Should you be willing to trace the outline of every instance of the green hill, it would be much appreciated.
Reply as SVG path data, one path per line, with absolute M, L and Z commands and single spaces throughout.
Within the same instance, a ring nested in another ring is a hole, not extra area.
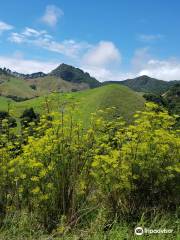
M 11 98 L 18 98 L 24 100 L 22 99 L 27 99 L 35 97 L 37 95 L 36 91 L 32 89 L 29 85 L 24 79 L 15 77 L 10 75 L 1 74 L 0 77 L 0 96 L 3 96 Z
M 134 90 L 140 92 L 148 93 L 161 94 L 167 91 L 168 89 L 179 81 L 171 81 L 167 82 L 167 81 L 160 80 L 153 78 L 144 75 L 133 79 L 129 79 L 122 81 L 118 81 L 120 82 L 114 81 L 106 82 L 103 84 L 112 84 L 112 83 L 125 85 Z
M 41 95 L 53 92 L 71 92 L 83 90 L 89 88 L 89 85 L 85 83 L 75 83 L 66 81 L 61 78 L 54 76 L 47 75 L 47 76 L 40 77 L 32 79 L 27 79 L 26 82 L 28 84 L 35 89 L 38 95 L 41 96 Z
M 21 77 L 16 77 L 8 74 L 0 73 L 0 96 L 2 96 L 10 98 L 16 101 L 22 101 L 53 92 L 73 92 L 82 90 L 90 88 L 88 87 L 90 86 L 86 83 L 75 83 L 66 81 L 58 77 L 54 76 L 49 76 L 49 75 L 41 77 L 33 78 L 29 79 L 25 79 Z
M 50 108 L 53 110 L 59 110 L 59 103 L 65 102 L 70 103 L 77 103 L 79 106 L 79 110 L 80 112 L 78 116 L 86 123 L 89 121 L 91 113 L 95 112 L 99 109 L 104 109 L 110 107 L 117 107 L 109 116 L 111 119 L 114 115 L 121 116 L 129 120 L 131 119 L 134 112 L 143 108 L 145 100 L 140 94 L 135 92 L 124 86 L 113 84 L 115 85 L 109 85 L 93 89 L 91 89 L 79 92 L 69 93 L 58 93 L 47 95 L 50 102 Z M 45 96 L 22 102 L 17 102 L 11 101 L 11 109 L 13 109 L 15 117 L 19 117 L 23 110 L 27 108 L 33 107 L 36 111 L 41 113 L 45 111 L 44 106 Z M 8 99 L 0 98 L 0 110 L 5 110 L 8 105 Z

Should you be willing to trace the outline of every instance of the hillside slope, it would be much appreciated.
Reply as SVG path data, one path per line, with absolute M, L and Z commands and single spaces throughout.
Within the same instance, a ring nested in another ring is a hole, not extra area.
M 59 103 L 65 102 L 70 103 L 77 103 L 79 111 L 78 116 L 84 123 L 88 123 L 90 120 L 90 114 L 95 112 L 99 109 L 104 109 L 110 107 L 116 107 L 113 112 L 110 113 L 108 117 L 110 119 L 116 116 L 121 116 L 127 119 L 127 120 L 131 120 L 133 115 L 135 111 L 143 109 L 144 104 L 145 100 L 140 94 L 135 92 L 124 86 L 113 84 L 115 85 L 109 85 L 93 89 L 91 89 L 79 92 L 69 93 L 57 93 L 49 95 L 48 96 L 50 107 L 53 110 L 59 110 Z M 20 116 L 24 109 L 32 107 L 38 112 L 42 113 L 45 111 L 44 106 L 45 97 L 39 97 L 34 99 L 21 102 L 17 102 L 11 101 L 11 107 L 14 111 L 16 117 Z M 8 103 L 8 99 L 4 99 L 0 98 L 0 110 L 6 108 Z
M 1 96 L 7 97 L 14 100 L 19 101 L 30 99 L 39 96 L 53 92 L 73 92 L 82 90 L 87 89 L 89 89 L 89 85 L 86 83 L 75 83 L 66 81 L 58 77 L 54 76 L 48 76 L 50 75 L 35 78 L 27 79 L 25 79 L 21 77 L 16 77 L 8 74 L 0 73 L 0 96 Z
M 47 76 L 40 77 L 32 79 L 26 79 L 26 84 L 27 82 L 30 86 L 35 88 L 39 96 L 41 96 L 41 95 L 53 92 L 73 92 L 82 90 L 90 88 L 89 87 L 89 85 L 85 83 L 75 83 L 66 81 L 61 78 L 54 76 L 47 75 Z
M 37 95 L 36 91 L 32 89 L 29 85 L 24 79 L 15 77 L 7 74 L 0 74 L 0 96 L 3 96 L 11 98 L 18 98 L 23 100 L 24 99 L 29 99 L 34 97 L 37 96 Z

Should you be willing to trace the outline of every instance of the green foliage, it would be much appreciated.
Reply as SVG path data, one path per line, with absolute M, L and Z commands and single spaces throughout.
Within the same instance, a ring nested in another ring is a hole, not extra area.
M 175 114 L 179 114 L 180 116 L 180 84 L 175 84 L 174 86 L 169 89 L 169 91 L 168 91 L 164 94 L 164 98 L 168 103 L 168 108 L 170 113 Z
M 28 108 L 30 109 L 25 109 L 21 116 L 20 117 L 22 126 L 26 127 L 33 122 L 36 123 L 39 121 L 39 114 L 35 113 L 33 108 Z
M 13 128 L 17 126 L 16 119 L 15 119 L 12 117 L 11 117 L 9 113 L 5 111 L 0 111 L 0 133 L 2 133 L 3 125 L 3 124 L 6 120 L 9 128 Z
M 153 102 L 163 107 L 167 107 L 168 105 L 168 103 L 166 99 L 164 98 L 163 97 L 163 96 L 155 94 L 151 94 L 151 93 L 149 94 L 144 94 L 143 97 L 149 102 Z
M 176 84 L 170 88 L 167 92 L 162 95 L 148 94 L 144 94 L 143 97 L 148 101 L 154 102 L 155 103 L 162 107 L 165 107 L 171 115 L 176 114 L 177 116 L 177 120 L 176 127 L 178 128 L 180 125 L 180 84 L 176 83 L 178 84 Z
M 116 215 L 118 211 L 120 215 L 126 213 L 126 217 L 133 216 L 139 216 L 140 212 L 146 209 L 150 210 L 155 208 L 172 209 L 176 209 L 179 203 L 180 188 L 176 183 L 180 181 L 179 166 L 180 146 L 179 135 L 179 131 L 173 130 L 173 124 L 175 124 L 175 119 L 169 115 L 166 111 L 161 112 L 156 105 L 148 104 L 146 111 L 137 113 L 135 116 L 134 124 L 124 127 L 122 122 L 120 129 L 113 135 L 113 142 L 109 140 L 109 132 L 104 142 L 100 144 L 98 144 L 99 148 L 92 164 L 92 174 L 99 185 L 103 198 L 106 196 L 105 200 L 111 207 Z M 110 134 L 112 131 L 112 127 L 110 127 Z

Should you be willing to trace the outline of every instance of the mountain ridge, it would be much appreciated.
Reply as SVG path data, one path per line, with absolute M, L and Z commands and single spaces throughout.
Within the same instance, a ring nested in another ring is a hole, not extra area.
M 179 83 L 180 81 L 176 80 L 172 81 L 167 81 L 161 80 L 144 75 L 131 79 L 127 79 L 122 81 L 110 81 L 102 83 L 104 84 L 121 84 L 126 86 L 134 90 L 134 91 L 148 93 L 162 94 L 168 90 L 169 88 L 177 83 Z
M 94 88 L 110 84 L 118 84 L 126 86 L 135 91 L 140 92 L 158 94 L 162 94 L 168 91 L 170 87 L 174 86 L 175 84 L 180 82 L 180 81 L 176 80 L 172 81 L 166 81 L 153 78 L 145 75 L 137 77 L 132 79 L 128 79 L 120 81 L 114 81 L 100 82 L 95 78 L 88 73 L 80 69 L 64 63 L 62 63 L 52 71 L 46 74 L 42 72 L 38 72 L 30 74 L 25 74 L 11 71 L 10 69 L 0 68 L 0 95 L 11 98 L 18 101 L 29 99 L 46 94 L 53 92 L 68 92 L 79 91 L 91 88 Z

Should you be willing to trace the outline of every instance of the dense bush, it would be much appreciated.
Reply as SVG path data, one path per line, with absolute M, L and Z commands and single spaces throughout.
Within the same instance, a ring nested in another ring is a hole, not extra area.
M 180 167 L 179 163 L 180 151 L 180 144 L 179 131 L 172 128 L 176 119 L 168 115 L 167 111 L 161 110 L 154 104 L 147 104 L 145 111 L 136 113 L 134 121 L 130 126 L 120 118 L 110 122 L 101 117 L 106 113 L 100 111 L 92 115 L 91 125 L 85 130 L 70 109 L 67 113 L 63 107 L 60 113 L 49 113 L 41 117 L 36 125 L 36 114 L 31 110 L 24 113 L 22 118 L 30 118 L 32 122 L 28 120 L 28 125 L 22 125 L 22 135 L 17 135 L 16 139 L 11 139 L 5 134 L 0 134 L 0 200 L 1 222 L 6 215 L 16 211 L 26 210 L 37 216 L 37 221 L 45 226 L 50 231 L 54 228 L 58 228 L 59 224 L 63 222 L 70 227 L 88 218 L 93 219 L 99 209 L 106 209 L 105 217 L 108 222 L 116 218 L 131 221 L 139 218 L 143 212 L 150 212 L 158 210 L 174 213 L 179 205 L 180 183 Z M 33 129 L 33 134 L 29 134 L 29 128 Z M 65 225 L 61 225 L 62 232 Z M 26 135 L 27 141 L 23 139 Z
M 102 192 L 102 200 L 106 195 L 105 199 L 115 214 L 124 215 L 132 217 L 137 217 L 144 212 L 155 208 L 158 209 L 175 210 L 179 204 L 180 186 L 176 183 L 180 181 L 180 167 L 179 163 L 180 149 L 179 131 L 173 130 L 175 119 L 166 112 L 159 112 L 159 108 L 155 105 L 148 103 L 146 111 L 137 113 L 133 124 L 126 127 L 122 122 L 118 130 L 112 133 L 116 127 L 113 123 L 108 130 L 105 141 L 102 140 L 96 150 L 96 155 L 94 158 L 92 166 L 93 168 L 92 173 Z M 114 140 L 112 141 L 109 136 Z
M 30 123 L 35 122 L 33 123 L 37 123 L 39 120 L 39 114 L 35 113 L 33 108 L 28 108 L 30 109 L 25 109 L 21 116 L 20 117 L 21 121 L 21 125 L 24 127 L 28 127 Z
M 16 119 L 12 117 L 11 117 L 9 113 L 5 111 L 0 111 L 0 134 L 2 134 L 8 130 L 10 128 L 15 128 L 17 126 Z

